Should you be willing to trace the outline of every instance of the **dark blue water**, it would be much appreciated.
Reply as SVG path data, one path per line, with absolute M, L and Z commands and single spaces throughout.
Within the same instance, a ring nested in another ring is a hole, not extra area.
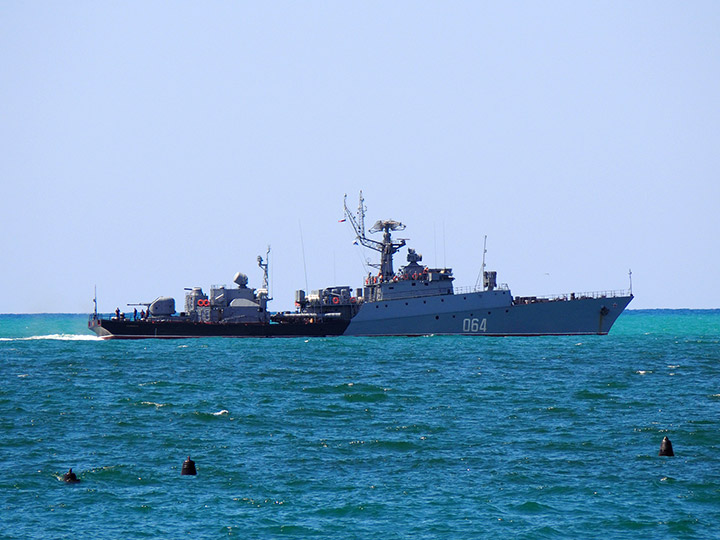
M 630 311 L 621 316 L 609 336 L 520 338 L 454 337 L 394 338 L 232 339 L 101 341 L 85 331 L 86 316 L 66 315 L 0 316 L 0 457 L 3 466 L 0 487 L 4 538 L 450 538 L 719 538 L 720 518 L 720 311 Z M 197 477 L 180 476 L 181 465 L 189 454 L 197 464 Z M 672 440 L 676 457 L 657 457 L 664 435 Z M 58 480 L 71 467 L 83 481 L 73 486 Z

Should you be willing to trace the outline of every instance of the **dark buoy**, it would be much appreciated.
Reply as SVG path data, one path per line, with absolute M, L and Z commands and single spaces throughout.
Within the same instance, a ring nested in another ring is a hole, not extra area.
M 182 466 L 181 475 L 197 475 L 195 464 L 195 462 L 191 460 L 189 456 Z
M 670 440 L 665 436 L 661 443 L 660 450 L 658 456 L 674 456 L 673 448 Z
M 68 472 L 63 475 L 63 481 L 69 483 L 76 483 L 80 482 L 76 475 L 72 470 L 72 468 L 70 468 Z

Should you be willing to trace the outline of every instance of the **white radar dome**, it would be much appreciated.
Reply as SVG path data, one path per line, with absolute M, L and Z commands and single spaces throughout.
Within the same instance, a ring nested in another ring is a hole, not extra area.
M 233 280 L 237 285 L 241 287 L 245 287 L 248 282 L 248 276 L 240 272 L 237 272 L 235 275 Z

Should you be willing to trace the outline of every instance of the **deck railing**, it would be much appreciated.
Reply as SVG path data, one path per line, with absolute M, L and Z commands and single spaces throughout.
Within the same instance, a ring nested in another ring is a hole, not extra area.
M 604 291 L 578 292 L 550 295 L 526 297 L 515 297 L 516 302 L 524 300 L 528 303 L 539 302 L 570 301 L 584 299 L 593 299 L 610 298 L 630 296 L 631 292 L 628 290 L 608 290 Z
M 514 296 L 515 300 L 524 303 L 544 302 L 565 301 L 569 301 L 583 299 L 590 299 L 609 298 L 630 296 L 632 294 L 630 290 L 607 290 L 605 291 L 577 292 L 547 295 L 537 296 L 528 296 L 524 297 L 518 296 Z M 454 294 L 468 294 L 478 292 L 483 292 L 482 287 L 454 287 Z M 496 288 L 496 290 L 509 290 L 506 284 L 502 284 L 501 286 Z
M 479 292 L 483 292 L 483 288 L 474 286 L 466 286 L 462 287 L 454 287 L 454 294 L 458 295 L 459 294 L 467 294 Z M 508 285 L 503 283 L 494 290 L 499 290 L 508 291 L 509 289 Z

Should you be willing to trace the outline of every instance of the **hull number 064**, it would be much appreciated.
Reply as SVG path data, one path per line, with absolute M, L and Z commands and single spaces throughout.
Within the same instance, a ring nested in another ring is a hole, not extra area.
M 467 318 L 463 320 L 463 332 L 474 332 L 472 333 L 481 332 L 487 332 L 487 320 L 484 318 L 480 320 L 476 318 Z

